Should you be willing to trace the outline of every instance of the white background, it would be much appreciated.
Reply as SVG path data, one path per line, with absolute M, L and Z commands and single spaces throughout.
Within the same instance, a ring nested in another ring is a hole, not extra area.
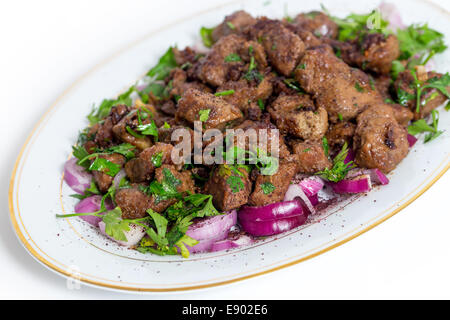
M 30 130 L 56 98 L 80 76 L 108 56 L 151 31 L 178 19 L 225 2 L 224 0 L 168 1 L 129 1 L 99 0 L 57 1 L 41 0 L 37 1 L 1 1 L 0 8 L 2 15 L 0 22 L 0 135 L 1 139 L 0 174 L 0 298 L 82 299 L 151 298 L 211 299 L 284 299 L 331 298 L 450 298 L 450 213 L 448 201 L 450 197 L 450 173 L 446 174 L 419 199 L 386 222 L 352 241 L 311 260 L 267 275 L 224 287 L 178 294 L 142 295 L 110 292 L 82 285 L 81 290 L 68 290 L 64 279 L 41 266 L 21 247 L 10 226 L 7 195 L 10 176 L 16 157 Z M 433 1 L 450 11 L 450 0 Z M 425 21 L 432 17 L 423 17 Z

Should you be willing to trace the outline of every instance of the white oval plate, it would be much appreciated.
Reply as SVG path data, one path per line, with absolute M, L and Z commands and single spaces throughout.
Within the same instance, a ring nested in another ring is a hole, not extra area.
M 197 41 L 200 26 L 212 26 L 221 22 L 224 16 L 238 9 L 244 9 L 255 15 L 282 18 L 287 10 L 291 14 L 320 8 L 321 2 L 335 15 L 344 16 L 351 11 L 364 13 L 378 6 L 378 1 L 333 0 L 329 1 L 286 1 L 282 3 L 273 1 L 258 0 L 232 3 L 194 16 L 162 29 L 115 55 L 86 75 L 61 96 L 42 118 L 28 138 L 19 155 L 11 179 L 9 197 L 12 224 L 21 242 L 29 252 L 44 265 L 64 276 L 71 276 L 88 284 L 119 290 L 163 292 L 204 288 L 226 284 L 263 274 L 309 259 L 352 239 L 387 219 L 412 202 L 433 184 L 449 167 L 450 136 L 448 130 L 439 138 L 425 146 L 420 140 L 409 155 L 390 176 L 391 183 L 360 198 L 341 210 L 333 209 L 320 219 L 281 235 L 270 237 L 252 246 L 224 252 L 193 255 L 188 260 L 173 256 L 163 257 L 141 254 L 135 251 L 122 248 L 108 240 L 80 219 L 56 219 L 55 214 L 72 212 L 76 200 L 68 196 L 73 192 L 62 182 L 63 164 L 69 156 L 79 130 L 87 125 L 85 116 L 89 113 L 93 102 L 99 102 L 106 97 L 112 97 L 136 80 L 157 61 L 158 57 L 171 45 L 177 43 L 180 49 Z M 401 0 L 396 2 L 406 23 L 428 21 L 431 27 L 444 32 L 450 30 L 449 16 L 444 10 L 424 1 Z M 448 71 L 450 59 L 448 51 L 436 58 L 439 72 Z M 441 110 L 440 129 L 448 129 L 450 125 L 450 113 Z

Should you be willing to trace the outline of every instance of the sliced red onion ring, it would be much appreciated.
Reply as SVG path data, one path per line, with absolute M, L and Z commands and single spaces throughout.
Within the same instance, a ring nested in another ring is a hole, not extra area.
M 414 136 L 410 134 L 409 135 L 408 133 L 407 138 L 409 145 L 410 148 L 414 146 L 418 139 Z
M 100 210 L 102 197 L 99 195 L 95 195 L 86 198 L 80 201 L 75 207 L 75 213 L 88 213 L 95 212 Z M 102 220 L 100 217 L 92 216 L 80 216 L 81 219 L 96 227 L 98 227 L 99 222 Z M 110 201 L 106 201 L 105 204 L 106 208 L 109 210 L 113 209 L 114 207 Z
M 375 183 L 376 184 L 385 185 L 389 184 L 389 180 L 383 172 L 382 172 L 378 169 L 369 169 L 367 171 L 370 176 L 371 182 Z
M 99 223 L 99 228 L 101 233 L 105 235 L 112 240 L 123 246 L 129 247 L 137 245 L 142 238 L 143 238 L 146 233 L 145 228 L 142 227 L 134 224 L 130 224 L 130 230 L 125 232 L 124 232 L 127 239 L 127 241 L 119 241 L 106 234 L 105 229 L 105 224 L 102 220 Z
M 119 186 L 122 179 L 122 178 L 126 177 L 126 173 L 124 169 L 123 169 L 119 171 L 114 178 L 113 182 L 113 186 L 117 189 Z
M 351 179 L 342 180 L 336 183 L 330 183 L 334 192 L 339 194 L 352 193 L 362 193 L 367 192 L 371 190 L 371 182 L 370 175 L 366 174 L 357 177 L 350 180 Z
M 195 222 L 189 227 L 186 234 L 190 237 L 199 241 L 205 239 L 210 239 L 225 231 L 228 232 L 231 227 L 237 223 L 237 214 L 236 209 L 226 214 L 202 219 Z
M 278 234 L 287 231 L 304 224 L 307 219 L 307 215 L 305 211 L 304 214 L 299 215 L 282 219 L 267 221 L 254 221 L 240 220 L 240 223 L 244 231 L 253 236 L 268 236 Z
M 316 195 L 308 196 L 308 200 L 309 199 L 311 203 L 314 207 L 319 204 L 318 194 L 314 194 Z
M 311 214 L 315 214 L 316 212 L 314 206 L 308 196 L 304 192 L 302 187 L 298 184 L 291 184 L 288 189 L 285 195 L 284 199 L 285 203 L 287 201 L 291 201 L 299 197 L 306 207 L 306 208 Z
M 212 244 L 210 251 L 213 252 L 221 251 L 248 245 L 252 244 L 254 242 L 253 238 L 245 234 L 240 233 L 238 234 L 233 234 L 226 239 L 221 241 L 218 241 Z
M 229 232 L 229 228 L 219 233 L 213 237 L 212 238 L 199 240 L 198 244 L 192 247 L 186 245 L 186 247 L 189 251 L 191 253 L 209 252 L 214 243 L 221 241 L 227 238 Z
M 383 18 L 389 22 L 389 26 L 388 27 L 390 30 L 397 31 L 397 29 L 403 29 L 406 27 L 402 20 L 400 13 L 398 9 L 395 5 L 391 3 L 387 3 L 383 1 L 379 6 L 380 12 Z
M 77 164 L 77 158 L 71 158 L 65 163 L 64 168 L 64 179 L 65 181 L 71 189 L 80 194 L 84 193 L 86 189 L 90 187 L 92 179 L 92 175 L 90 173 L 86 172 L 84 168 Z
M 319 177 L 315 176 L 304 179 L 299 184 L 304 192 L 308 197 L 315 195 L 323 188 L 325 184 L 323 180 Z
M 303 214 L 303 209 L 299 199 L 289 201 L 285 201 L 271 204 L 261 207 L 256 207 L 244 206 L 240 209 L 239 214 L 239 221 L 252 221 L 256 222 L 265 221 L 269 221 L 297 216 Z

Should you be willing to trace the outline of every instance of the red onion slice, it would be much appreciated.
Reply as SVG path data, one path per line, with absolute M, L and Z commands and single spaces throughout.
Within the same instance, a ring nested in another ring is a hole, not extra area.
M 187 245 L 185 245 L 187 249 L 188 249 L 190 253 L 196 253 L 207 252 L 211 251 L 213 244 L 219 241 L 221 241 L 227 238 L 230 229 L 226 229 L 221 232 L 213 237 L 208 239 L 199 240 L 199 243 L 192 247 Z
M 367 170 L 367 171 L 370 176 L 371 182 L 375 183 L 376 184 L 385 185 L 389 184 L 389 180 L 383 172 L 382 172 L 378 169 L 369 169 L 371 170 Z
M 220 234 L 226 230 L 228 232 L 231 227 L 237 223 L 237 213 L 235 209 L 229 213 L 212 217 L 202 219 L 195 222 L 187 229 L 186 235 L 194 239 L 199 241 L 205 239 L 210 239 Z
M 342 180 L 336 183 L 330 183 L 334 192 L 339 194 L 352 193 L 362 193 L 367 192 L 371 190 L 371 182 L 370 175 L 365 174 L 350 180 Z
M 313 177 L 307 178 L 301 181 L 299 184 L 304 192 L 308 197 L 315 195 L 323 188 L 325 184 L 323 180 L 320 177 L 314 176 Z
M 75 207 L 75 213 L 87 213 L 96 212 L 100 210 L 102 197 L 99 195 L 93 195 L 95 196 L 88 197 L 80 201 Z M 96 227 L 98 227 L 99 222 L 102 220 L 100 217 L 92 216 L 80 216 L 81 219 Z M 114 207 L 110 201 L 105 201 L 105 205 L 108 210 L 112 210 Z
M 243 246 L 246 246 L 251 244 L 254 242 L 253 238 L 245 234 L 235 234 L 230 237 L 227 238 L 227 239 L 213 243 L 210 249 L 211 252 L 215 252 L 220 251 L 236 248 Z
M 304 204 L 306 208 L 311 214 L 315 214 L 316 212 L 314 206 L 311 202 L 311 201 L 308 197 L 303 190 L 303 188 L 298 184 L 291 184 L 288 189 L 285 195 L 284 200 L 285 201 L 292 201 L 293 199 L 300 198 L 301 200 Z
M 301 215 L 303 214 L 303 209 L 300 201 L 296 199 L 297 200 L 285 201 L 271 204 L 261 207 L 257 207 L 243 206 L 239 211 L 239 221 L 253 221 L 257 222 L 264 221 L 269 221 Z
M 119 241 L 106 234 L 105 229 L 105 224 L 102 220 L 99 223 L 99 228 L 101 233 L 105 235 L 112 240 L 123 246 L 130 247 L 137 245 L 142 238 L 143 238 L 146 233 L 145 228 L 142 227 L 134 224 L 130 224 L 130 230 L 125 232 L 124 233 L 127 239 L 127 241 Z
M 65 163 L 64 168 L 64 180 L 68 185 L 71 189 L 80 194 L 84 193 L 86 189 L 90 187 L 92 179 L 92 175 L 84 170 L 85 169 L 77 164 L 77 158 L 71 158 Z
M 113 182 L 113 186 L 117 189 L 119 186 L 122 179 L 122 178 L 126 177 L 126 173 L 124 169 L 123 169 L 119 171 L 114 178 Z
M 301 225 L 305 223 L 308 215 L 305 212 L 304 214 L 282 219 L 267 221 L 256 221 L 240 220 L 240 223 L 244 231 L 253 236 L 268 236 L 278 234 L 292 229 Z
M 393 31 L 397 31 L 397 29 L 403 29 L 406 27 L 402 20 L 400 13 L 398 9 L 395 5 L 391 3 L 387 3 L 383 1 L 379 6 L 380 11 L 383 18 L 389 22 L 389 24 L 388 28 Z
M 409 145 L 409 147 L 412 148 L 414 146 L 418 139 L 414 136 L 410 134 L 409 135 L 408 133 L 407 138 Z

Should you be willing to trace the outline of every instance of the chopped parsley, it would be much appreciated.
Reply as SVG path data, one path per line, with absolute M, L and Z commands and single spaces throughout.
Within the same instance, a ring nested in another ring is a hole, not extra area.
M 325 155 L 326 156 L 328 157 L 329 155 L 329 146 L 327 138 L 324 136 L 322 139 L 322 143 Z
M 347 143 L 344 143 L 342 149 L 337 156 L 333 159 L 333 165 L 331 169 L 327 168 L 324 170 L 316 173 L 316 175 L 319 175 L 326 180 L 334 182 L 338 182 L 344 179 L 349 171 L 355 166 L 353 161 L 346 163 L 344 162 L 348 154 L 348 150 Z
M 157 65 L 152 68 L 147 74 L 147 76 L 154 78 L 156 80 L 163 80 L 169 75 L 170 71 L 176 67 L 177 67 L 177 65 L 173 51 L 173 47 L 169 47 L 169 48 L 159 60 Z
M 226 182 L 229 186 L 233 193 L 236 193 L 242 190 L 244 190 L 245 186 L 240 176 L 239 176 L 232 175 L 227 178 Z
M 356 82 L 355 84 L 355 88 L 357 91 L 362 93 L 363 91 L 364 93 L 364 90 L 359 83 L 360 82 Z
M 229 54 L 229 55 L 225 57 L 224 61 L 227 62 L 237 62 L 242 61 L 241 57 L 237 54 L 236 53 L 233 53 Z
M 214 29 L 215 28 L 210 28 L 202 27 L 200 30 L 200 35 L 202 39 L 203 44 L 207 47 L 210 48 L 213 44 L 212 33 Z
M 202 122 L 206 122 L 209 118 L 209 114 L 210 116 L 211 109 L 203 109 L 205 110 L 201 110 L 198 112 L 199 118 L 199 120 Z
M 448 49 L 444 42 L 444 35 L 437 31 L 428 27 L 428 24 L 418 25 L 420 24 L 414 24 L 405 29 L 399 29 L 397 32 L 397 37 L 399 41 L 401 54 L 398 60 L 406 60 L 415 56 L 419 61 L 423 61 L 424 57 L 431 54 L 440 53 Z
M 438 130 L 439 114 L 440 113 L 436 110 L 432 110 L 431 114 L 432 116 L 432 121 L 431 125 L 427 124 L 427 122 L 423 119 L 418 120 L 414 122 L 409 126 L 408 127 L 408 133 L 412 135 L 416 135 L 420 133 L 423 133 L 428 132 L 428 133 L 425 137 L 424 141 L 425 143 L 429 142 L 433 140 L 442 134 L 443 132 L 442 130 Z
M 215 93 L 215 96 L 220 97 L 220 96 L 224 96 L 231 95 L 235 93 L 235 90 L 231 90 L 233 89 L 229 90 L 218 92 Z
M 157 168 L 161 167 L 162 163 L 162 159 L 164 154 L 161 150 L 161 152 L 155 154 L 151 156 L 151 161 L 154 167 Z
M 232 23 L 228 21 L 226 23 L 229 28 L 233 30 L 236 30 L 236 28 L 233 23 Z
M 121 166 L 110 161 L 106 159 L 97 157 L 88 168 L 91 171 L 100 171 L 108 175 L 113 177 L 121 170 Z
M 276 188 L 273 184 L 269 182 L 264 182 L 266 183 L 262 183 L 260 186 L 264 194 L 267 195 L 271 194 Z
M 143 135 L 150 135 L 154 137 L 155 137 L 156 141 L 158 138 L 158 129 L 153 119 L 149 124 L 142 124 L 137 126 L 136 129 L 138 131 Z
M 367 14 L 356 14 L 352 13 L 343 19 L 335 17 L 329 17 L 339 26 L 339 33 L 338 40 L 341 41 L 355 40 L 359 37 L 363 37 L 366 33 L 386 33 L 386 28 L 389 24 L 387 20 L 382 19 L 380 12 L 375 10 Z M 369 22 L 373 29 L 368 29 Z
M 302 93 L 304 92 L 302 88 L 301 88 L 299 83 L 294 79 L 284 79 L 283 82 L 290 88 Z
M 258 99 L 257 102 L 258 105 L 262 112 L 263 111 L 265 110 L 265 106 L 264 103 L 262 99 Z

